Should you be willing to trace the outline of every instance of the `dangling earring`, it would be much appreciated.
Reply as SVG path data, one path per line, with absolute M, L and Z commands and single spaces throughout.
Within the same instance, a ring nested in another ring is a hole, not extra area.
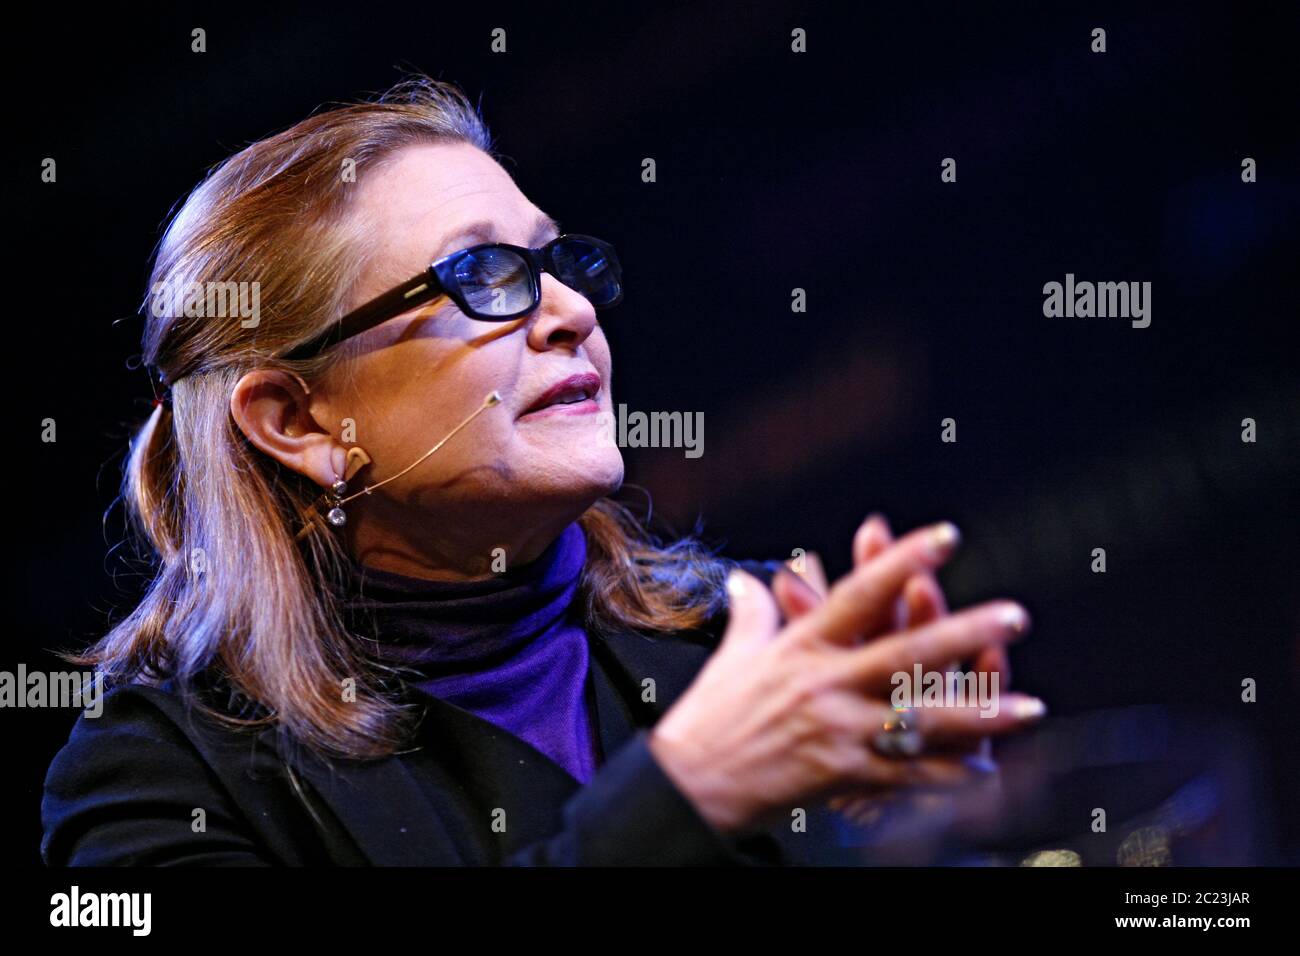
M 367 453 L 359 447 L 354 446 L 348 450 L 345 463 L 345 476 L 341 477 L 335 474 L 335 480 L 326 496 L 329 509 L 326 514 L 326 518 L 334 527 L 343 527 L 348 519 L 342 507 L 347 489 L 346 478 L 351 478 L 358 470 L 372 461 Z
M 336 475 L 328 494 L 327 501 L 329 509 L 325 515 L 330 524 L 336 527 L 341 527 L 345 525 L 347 520 L 346 514 L 341 506 L 343 498 L 347 490 L 347 482 Z
M 365 450 L 355 446 L 348 450 L 345 466 L 345 474 L 341 478 L 336 472 L 331 487 L 306 508 L 303 514 L 304 524 L 295 537 L 295 541 L 301 541 L 317 526 L 315 520 L 322 512 L 322 505 L 326 508 L 325 519 L 332 527 L 343 527 L 348 519 L 341 505 L 364 492 L 360 492 L 344 498 L 347 488 L 346 480 L 351 478 L 362 468 L 372 462 Z

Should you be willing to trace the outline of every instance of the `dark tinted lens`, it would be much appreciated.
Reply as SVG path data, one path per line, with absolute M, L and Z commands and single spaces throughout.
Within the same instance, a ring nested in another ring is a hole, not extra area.
M 506 317 L 517 314 L 531 307 L 534 301 L 534 291 L 530 271 L 524 260 L 512 251 L 496 248 L 487 248 L 461 256 L 456 262 L 454 273 L 461 292 L 473 312 L 485 317 Z
M 558 276 L 563 283 L 586 297 L 594 305 L 600 306 L 609 304 L 618 299 L 622 288 L 620 265 L 612 249 L 600 247 L 582 238 L 573 238 L 556 244 L 553 250 L 553 257 Z

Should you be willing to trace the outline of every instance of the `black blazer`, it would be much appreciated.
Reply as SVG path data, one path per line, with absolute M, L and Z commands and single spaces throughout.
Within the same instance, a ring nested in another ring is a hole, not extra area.
M 427 708 L 414 750 L 380 760 L 326 762 L 301 748 L 284 747 L 272 729 L 256 735 L 231 731 L 185 707 L 171 689 L 131 685 L 106 693 L 99 718 L 81 716 L 48 770 L 42 804 L 42 857 L 48 865 L 779 865 L 810 863 L 834 844 L 835 817 L 825 808 L 808 807 L 807 832 L 796 833 L 785 823 L 741 836 L 725 836 L 708 824 L 662 770 L 647 747 L 648 730 L 685 690 L 715 647 L 725 626 L 725 612 L 706 631 L 652 638 L 636 634 L 592 635 L 590 680 L 604 760 L 587 786 L 522 739 L 447 701 L 421 696 Z M 650 676 L 656 683 L 656 702 L 641 701 L 641 681 Z M 741 562 L 768 581 L 776 563 Z M 193 832 L 197 809 L 205 811 L 205 832 Z

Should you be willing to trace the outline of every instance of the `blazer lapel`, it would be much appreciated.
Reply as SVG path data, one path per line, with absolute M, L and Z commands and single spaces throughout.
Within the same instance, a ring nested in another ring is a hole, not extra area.
M 679 635 L 652 637 L 630 632 L 592 635 L 593 661 L 599 663 L 601 675 L 607 683 L 602 693 L 602 683 L 596 683 L 598 706 L 604 703 L 600 713 L 603 744 L 605 740 L 605 712 L 609 711 L 616 738 L 610 742 L 616 746 L 637 727 L 651 727 L 690 685 L 715 648 Z
M 419 733 L 419 748 L 376 761 L 323 761 L 305 752 L 285 756 L 356 843 L 367 863 L 381 866 L 487 865 L 553 833 L 568 799 L 580 789 L 581 783 L 531 744 L 453 703 L 419 694 L 426 710 Z M 649 637 L 633 633 L 593 635 L 589 693 L 593 694 L 599 743 L 606 760 L 640 727 L 651 727 L 686 689 L 714 648 L 679 636 Z M 507 825 L 501 833 L 493 822 L 503 818 Z
M 608 686 L 596 685 L 598 706 L 602 720 L 601 735 L 604 744 L 606 735 L 605 713 L 609 712 L 614 732 L 609 744 L 616 745 L 628 734 L 622 733 L 629 720 L 633 727 L 651 727 L 693 682 L 697 674 L 716 649 L 729 619 L 729 612 L 724 607 L 697 630 L 649 636 L 629 631 L 600 634 L 589 631 L 593 656 L 605 669 Z M 769 586 L 782 564 L 777 561 L 741 560 L 737 565 Z
M 328 808 L 351 837 L 367 862 L 380 866 L 453 865 L 459 863 L 455 839 L 437 812 L 433 812 L 427 793 L 414 778 L 406 753 L 375 761 L 341 761 L 330 763 L 308 753 L 296 753 L 285 758 L 312 786 L 316 795 Z

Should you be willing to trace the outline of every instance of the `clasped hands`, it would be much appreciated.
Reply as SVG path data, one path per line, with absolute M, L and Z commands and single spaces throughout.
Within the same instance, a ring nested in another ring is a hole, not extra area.
M 926 670 L 952 670 L 970 660 L 976 673 L 997 674 L 996 687 L 1006 688 L 1009 677 L 1006 646 L 1028 632 L 1029 616 L 1018 603 L 999 599 L 951 614 L 934 575 L 960 545 L 957 529 L 948 522 L 917 530 L 895 540 L 884 518 L 872 515 L 858 528 L 853 541 L 853 569 L 830 587 L 815 555 L 804 555 L 802 573 L 782 568 L 770 587 L 737 568 L 728 579 L 729 621 L 721 642 L 696 679 L 653 728 L 649 742 L 654 757 L 706 820 L 725 833 L 740 833 L 770 823 L 804 800 L 828 800 L 833 808 L 851 816 L 882 796 L 921 789 L 951 789 L 986 777 L 997 770 L 990 757 L 990 737 L 1029 727 L 1046 713 L 1041 701 L 1024 694 L 1002 692 L 995 711 L 971 705 L 914 708 L 902 715 L 919 746 L 905 751 L 880 748 L 881 733 L 897 725 L 899 714 L 890 703 L 896 676 L 920 665 Z

